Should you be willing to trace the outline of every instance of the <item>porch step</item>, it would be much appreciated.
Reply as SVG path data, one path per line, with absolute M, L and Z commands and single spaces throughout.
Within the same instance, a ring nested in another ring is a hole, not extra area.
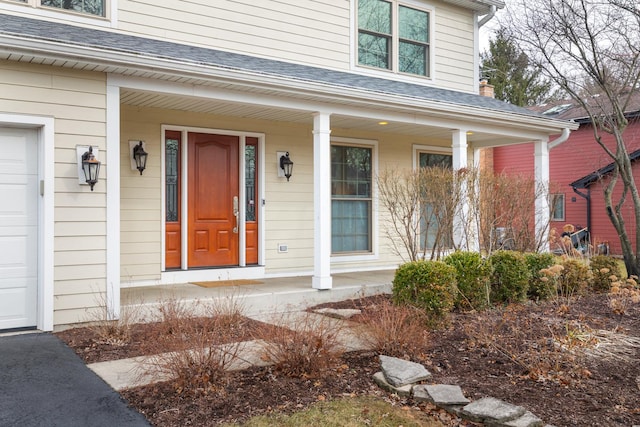
M 158 310 L 168 299 L 175 299 L 196 312 L 209 303 L 234 303 L 242 307 L 243 314 L 249 316 L 262 314 L 300 311 L 317 304 L 340 301 L 391 292 L 394 270 L 385 270 L 373 272 L 337 274 L 333 276 L 333 288 L 326 290 L 319 290 L 311 288 L 311 277 L 303 277 L 266 279 L 259 285 L 232 286 L 215 288 L 204 288 L 191 284 L 155 286 L 122 289 L 122 313 L 128 313 L 136 321 L 153 321 L 158 319 Z

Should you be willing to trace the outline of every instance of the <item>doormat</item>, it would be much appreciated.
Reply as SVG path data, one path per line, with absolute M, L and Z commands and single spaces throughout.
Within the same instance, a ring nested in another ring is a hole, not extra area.
M 236 286 L 245 285 L 260 284 L 264 283 L 262 281 L 250 280 L 246 280 L 234 280 L 216 281 L 194 282 L 189 282 L 195 285 L 207 288 L 221 287 Z

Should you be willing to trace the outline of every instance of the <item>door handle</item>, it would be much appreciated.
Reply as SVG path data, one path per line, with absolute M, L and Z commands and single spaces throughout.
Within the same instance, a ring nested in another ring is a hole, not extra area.
M 239 203 L 238 196 L 234 196 L 233 199 L 233 214 L 235 218 L 235 226 L 233 229 L 233 233 L 237 234 L 238 232 L 238 225 L 239 207 Z

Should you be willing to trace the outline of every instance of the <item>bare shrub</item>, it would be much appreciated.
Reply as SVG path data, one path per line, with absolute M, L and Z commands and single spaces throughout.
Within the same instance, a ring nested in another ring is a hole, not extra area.
M 276 369 L 287 375 L 298 377 L 305 376 L 312 377 L 317 376 L 338 365 L 344 349 L 340 341 L 340 334 L 344 329 L 343 322 L 328 317 L 306 312 L 277 314 L 268 324 L 264 324 L 257 332 L 254 338 L 264 340 L 263 359 L 275 365 Z
M 130 342 L 133 325 L 139 320 L 140 308 L 139 304 L 126 305 L 121 307 L 119 315 L 117 319 L 115 313 L 108 308 L 106 297 L 104 293 L 98 293 L 96 299 L 96 303 L 100 311 L 87 315 L 86 319 L 89 329 L 93 331 L 96 335 L 98 344 L 107 344 L 115 346 L 122 346 Z
M 163 327 L 157 337 L 147 344 L 149 352 L 155 354 L 147 358 L 144 375 L 160 375 L 171 379 L 177 392 L 192 394 L 206 394 L 210 392 L 221 392 L 228 378 L 227 372 L 232 363 L 238 359 L 243 343 L 228 339 L 234 335 L 233 327 L 238 327 L 243 318 L 238 305 L 227 303 L 221 305 L 217 302 L 209 305 L 199 304 L 188 310 L 184 302 L 176 299 L 169 299 L 160 309 Z M 204 317 L 192 313 L 205 312 Z M 173 351 L 166 352 L 168 348 Z
M 159 324 L 161 333 L 168 335 L 178 334 L 181 330 L 184 324 L 192 321 L 192 317 L 184 301 L 174 297 L 169 297 L 168 299 L 164 300 L 158 308 L 160 319 Z
M 437 260 L 450 248 L 469 249 L 467 245 L 463 247 L 456 247 L 460 242 L 454 241 L 453 233 L 454 228 L 470 242 L 475 240 L 476 236 L 469 224 L 464 224 L 458 220 L 463 218 L 467 220 L 471 217 L 462 214 L 463 202 L 468 197 L 468 189 L 472 188 L 473 173 L 468 170 L 453 171 L 449 168 L 432 166 L 411 170 L 388 169 L 381 171 L 377 178 L 380 200 L 386 211 L 387 235 L 394 251 L 405 260 L 412 261 L 423 259 Z
M 491 171 L 480 171 L 475 173 L 476 178 L 474 180 L 477 190 L 469 195 L 474 198 L 471 205 L 479 207 L 470 213 L 476 216 L 472 219 L 477 226 L 481 248 L 489 254 L 497 250 L 513 250 L 521 252 L 538 252 L 546 243 L 545 237 L 550 222 L 540 223 L 540 218 L 544 218 L 536 208 L 536 199 L 548 195 L 548 188 L 542 184 L 536 183 L 535 179 L 529 176 L 521 175 L 496 174 Z
M 470 168 L 454 170 L 444 167 L 422 167 L 416 170 L 385 169 L 381 171 L 377 178 L 380 200 L 385 209 L 382 214 L 390 244 L 394 252 L 405 260 L 438 259 L 450 250 L 476 250 L 480 247 L 487 255 L 498 249 L 509 249 L 524 252 L 536 252 L 547 244 L 546 238 L 550 223 L 536 222 L 547 217 L 537 210 L 549 207 L 536 207 L 536 200 L 548 196 L 548 187 L 537 183 L 533 178 L 526 176 L 511 176 Z
M 428 319 L 425 311 L 411 306 L 393 304 L 390 300 L 384 299 L 378 303 L 367 308 L 360 316 L 360 320 L 366 327 L 363 337 L 366 344 L 378 353 L 401 358 L 407 358 L 418 361 L 426 359 L 426 355 L 428 339 Z
M 218 298 L 215 303 L 209 306 L 209 315 L 218 318 L 219 324 L 218 326 L 223 330 L 233 330 L 243 323 L 244 318 L 245 307 L 243 303 L 243 299 L 234 294 L 232 294 Z

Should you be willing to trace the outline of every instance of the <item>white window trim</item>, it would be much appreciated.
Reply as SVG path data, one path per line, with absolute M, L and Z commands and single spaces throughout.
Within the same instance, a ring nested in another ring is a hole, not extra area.
M 396 30 L 397 13 L 398 5 L 403 5 L 420 10 L 424 11 L 429 13 L 429 63 L 428 76 L 423 76 L 407 73 L 403 73 L 398 71 L 398 38 L 397 31 L 392 34 L 392 63 L 393 65 L 391 70 L 387 70 L 364 66 L 358 63 L 358 11 L 357 4 L 358 0 L 350 0 L 351 14 L 350 24 L 351 44 L 350 65 L 352 70 L 356 70 L 362 74 L 374 77 L 389 78 L 399 81 L 414 83 L 435 83 L 436 79 L 435 70 L 435 39 L 436 17 L 436 7 L 430 4 L 413 0 L 384 0 L 392 3 L 392 12 L 394 16 L 394 30 Z
M 117 20 L 118 0 L 105 0 L 105 16 L 98 16 L 80 13 L 65 9 L 44 6 L 40 6 L 40 0 L 26 0 L 26 2 L 22 2 L 14 0 L 0 0 L 0 10 L 5 10 L 20 13 L 27 13 L 32 16 L 59 20 L 63 20 L 81 24 L 103 27 L 117 27 Z
M 446 154 L 453 155 L 451 147 L 434 146 L 422 145 L 417 145 L 413 144 L 413 167 L 415 171 L 420 167 L 419 162 L 419 157 L 420 153 L 425 153 Z
M 551 193 L 549 202 L 550 208 L 550 221 L 555 222 L 566 222 L 566 197 L 564 193 Z M 553 204 L 553 199 L 557 197 L 562 197 L 562 218 L 555 218 L 554 216 L 555 210 Z
M 377 186 L 375 182 L 375 178 L 378 174 L 378 141 L 374 140 L 352 138 L 336 137 L 331 137 L 331 144 L 346 146 L 358 146 L 372 149 L 372 170 L 371 219 L 371 253 L 360 253 L 331 255 L 331 263 L 362 261 L 371 261 L 379 259 L 379 232 L 378 209 L 378 195 Z

